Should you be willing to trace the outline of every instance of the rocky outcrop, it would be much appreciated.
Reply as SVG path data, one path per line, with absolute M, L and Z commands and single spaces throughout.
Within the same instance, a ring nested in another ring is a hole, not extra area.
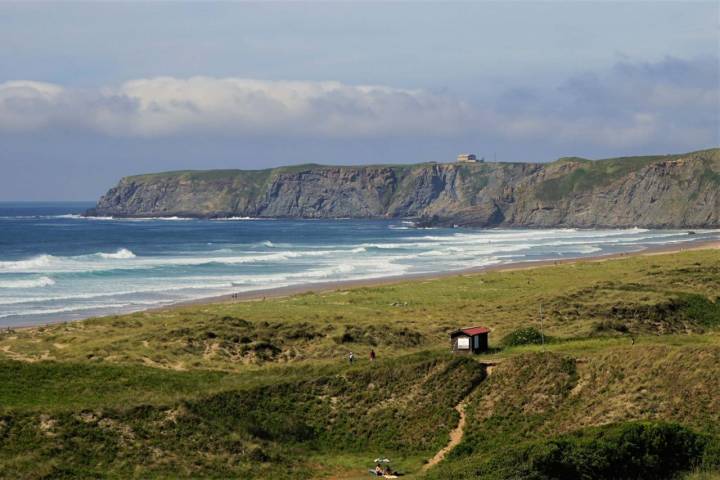
M 89 215 L 125 217 L 169 216 L 216 217 L 371 218 L 414 218 L 423 223 L 475 226 L 560 227 L 673 227 L 680 228 L 720 226 L 720 148 L 680 155 L 618 158 L 594 161 L 577 158 L 565 158 L 548 164 L 526 163 L 428 164 L 390 166 L 331 166 L 309 165 L 254 171 L 184 171 L 126 177 L 104 195 Z

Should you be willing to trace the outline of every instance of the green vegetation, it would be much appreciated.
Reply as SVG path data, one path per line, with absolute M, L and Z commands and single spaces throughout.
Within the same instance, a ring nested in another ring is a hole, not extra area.
M 373 457 L 386 456 L 410 476 L 433 478 L 607 478 L 607 472 L 621 464 L 625 478 L 712 478 L 720 463 L 720 251 L 710 249 L 667 255 L 643 256 L 441 278 L 264 300 L 181 307 L 0 333 L 0 414 L 0 478 L 366 478 Z M 454 357 L 449 352 L 448 331 L 473 323 L 490 327 L 492 353 L 476 357 Z M 440 464 L 421 474 L 422 464 L 445 445 L 460 416 L 454 406 L 465 401 L 466 423 L 462 440 Z M 542 304 L 546 342 L 539 344 L 539 309 Z M 352 366 L 346 356 L 351 350 L 358 359 Z M 367 356 L 372 348 L 379 356 L 374 363 Z
M 524 345 L 541 344 L 549 340 L 543 336 L 541 331 L 534 327 L 528 327 L 515 330 L 509 333 L 502 338 L 501 343 L 504 346 L 508 347 Z
M 603 226 L 625 227 L 702 228 L 719 224 L 715 192 L 720 181 L 720 148 L 682 154 L 616 158 L 593 161 L 576 157 L 567 157 L 551 163 L 434 163 L 350 166 L 296 165 L 260 170 L 177 171 L 125 177 L 104 195 L 88 215 L 130 217 L 179 216 L 201 218 L 252 217 L 273 218 L 415 218 L 421 226 L 438 225 L 532 227 L 572 226 L 584 228 Z
M 579 164 L 576 168 L 566 175 L 546 180 L 538 189 L 538 197 L 543 200 L 550 201 L 556 201 L 569 196 L 574 193 L 589 191 L 598 186 L 606 185 L 619 178 L 652 163 L 673 158 L 672 156 L 647 156 L 643 157 L 625 157 L 594 161 L 572 158 L 561 159 L 560 164 Z
M 677 160 L 684 158 L 698 157 L 708 165 L 713 155 L 717 155 L 717 150 L 711 149 L 680 155 L 665 155 L 621 157 L 593 161 L 577 157 L 565 157 L 558 160 L 553 164 L 557 167 L 575 167 L 569 172 L 562 170 L 563 174 L 545 181 L 538 187 L 537 198 L 546 201 L 557 201 L 568 197 L 572 194 L 592 191 L 594 188 L 606 185 L 646 166 L 660 161 Z M 703 174 L 703 179 L 710 182 L 720 183 L 720 175 L 707 165 Z
M 480 466 L 477 472 L 490 478 L 508 478 L 549 479 L 553 478 L 596 479 L 620 478 L 629 479 L 642 478 L 665 479 L 675 478 L 679 472 L 687 471 L 703 462 L 706 454 L 711 455 L 709 440 L 693 431 L 673 423 L 648 422 L 644 423 L 627 423 L 584 429 L 547 440 L 541 440 L 511 451 L 505 456 L 497 458 L 485 465 Z
M 442 472 L 435 473 L 431 478 L 574 478 L 607 478 L 607 468 L 620 468 L 619 463 L 634 469 L 617 478 L 668 478 L 680 471 L 696 469 L 711 470 L 718 468 L 718 419 L 720 403 L 713 392 L 720 384 L 717 374 L 718 349 L 662 347 L 605 348 L 597 352 L 585 351 L 581 362 L 572 356 L 548 352 L 513 356 L 496 367 L 495 372 L 473 393 L 468 410 L 468 426 L 463 442 L 451 453 Z M 674 450 L 676 466 L 667 471 L 667 477 L 658 477 L 657 468 L 666 468 L 660 463 L 669 448 Z M 643 460 L 628 461 L 628 454 Z

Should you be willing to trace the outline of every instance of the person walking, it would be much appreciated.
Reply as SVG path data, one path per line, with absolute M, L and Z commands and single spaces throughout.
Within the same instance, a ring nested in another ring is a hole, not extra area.
M 350 352 L 348 356 L 349 362 L 351 366 L 353 364 L 355 359 L 354 356 L 353 352 Z
M 376 354 L 374 350 L 375 349 L 371 349 L 370 354 L 370 361 L 373 362 L 374 362 L 376 358 Z

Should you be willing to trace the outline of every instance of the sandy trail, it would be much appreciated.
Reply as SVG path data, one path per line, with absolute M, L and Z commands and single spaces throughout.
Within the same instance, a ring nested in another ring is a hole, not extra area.
M 421 471 L 424 472 L 436 465 L 444 459 L 450 451 L 462 441 L 464 434 L 464 430 L 466 423 L 466 416 L 465 409 L 468 403 L 468 399 L 474 390 L 474 388 L 463 400 L 454 407 L 460 416 L 457 427 L 449 433 L 450 439 L 447 445 L 435 454 L 436 455 L 423 466 Z M 497 363 L 488 363 L 484 364 L 486 375 L 484 382 L 491 375 Z
M 431 459 L 423 466 L 422 471 L 426 471 L 441 462 L 452 449 L 460 443 L 463 437 L 466 420 L 465 408 L 467 403 L 467 399 L 465 399 L 455 406 L 455 410 L 459 413 L 460 416 L 458 424 L 450 433 L 450 440 L 446 446 L 436 453 L 434 457 Z

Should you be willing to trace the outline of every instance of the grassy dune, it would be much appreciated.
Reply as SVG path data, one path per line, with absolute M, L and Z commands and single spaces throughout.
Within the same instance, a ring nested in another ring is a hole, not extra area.
M 442 278 L 260 301 L 192 306 L 4 332 L 0 336 L 0 478 L 174 478 L 178 476 L 226 478 L 365 478 L 372 458 L 386 455 L 411 476 L 434 478 L 552 478 L 560 473 L 594 479 L 614 463 L 629 464 L 628 477 L 648 478 L 685 472 L 692 478 L 712 478 L 720 463 L 720 251 L 710 249 Z M 473 358 L 454 358 L 448 351 L 447 331 L 470 323 L 491 326 L 491 353 Z M 454 406 L 465 400 L 467 420 L 463 441 L 437 466 L 422 474 L 419 467 L 445 445 L 459 418 Z M 519 329 L 538 328 L 540 304 L 543 308 L 546 345 L 535 344 L 532 336 L 514 335 L 527 341 L 501 342 Z M 352 350 L 360 360 L 350 366 L 344 356 Z M 371 348 L 379 354 L 377 363 L 366 359 Z M 672 469 L 661 462 L 675 451 Z

